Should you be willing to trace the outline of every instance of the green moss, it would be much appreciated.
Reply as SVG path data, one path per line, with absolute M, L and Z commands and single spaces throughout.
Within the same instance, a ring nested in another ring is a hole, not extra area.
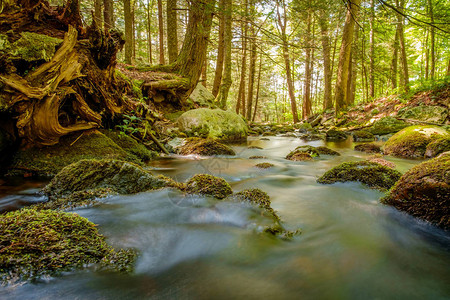
M 384 166 L 388 167 L 392 169 L 395 169 L 395 164 L 392 162 L 385 160 L 381 154 L 376 154 L 372 156 L 367 158 L 367 161 L 377 163 Z
M 368 131 L 375 135 L 383 135 L 397 132 L 408 126 L 409 126 L 406 122 L 399 120 L 396 119 L 392 117 L 384 117 L 379 120 L 376 121 Z
M 391 205 L 414 216 L 430 222 L 446 230 L 450 230 L 450 179 L 449 175 L 450 165 L 450 153 L 446 152 L 435 158 L 417 165 L 404 174 L 390 191 L 388 196 L 382 199 L 380 202 Z
M 435 157 L 444 152 L 449 151 L 450 151 L 450 136 L 444 136 L 446 137 L 441 137 L 431 142 L 427 145 L 425 153 L 425 157 L 430 158 Z
M 262 169 L 267 169 L 273 167 L 274 165 L 270 163 L 264 162 L 266 163 L 260 163 L 255 165 L 255 167 Z
M 286 156 L 286 159 L 294 161 L 309 161 L 313 159 L 313 157 L 308 152 L 300 150 L 295 150 L 291 152 Z
M 66 196 L 74 192 L 92 190 L 102 188 L 106 188 L 118 193 L 125 194 L 130 194 L 160 188 L 165 186 L 165 182 L 155 177 L 149 172 L 135 164 L 123 161 L 113 160 L 81 160 L 62 169 L 42 191 L 53 198 Z
M 443 137 L 448 137 L 449 135 L 447 131 L 437 126 L 410 126 L 393 135 L 385 144 L 384 149 L 385 154 L 403 157 L 418 158 L 424 156 L 428 144 L 437 139 Z
M 158 153 L 154 151 L 149 150 L 142 144 L 141 144 L 131 137 L 125 134 L 121 134 L 117 132 L 109 130 L 103 130 L 102 132 L 120 147 L 125 150 L 125 151 L 134 155 L 138 158 L 143 161 L 147 161 L 152 160 L 158 157 Z
M 263 156 L 250 156 L 249 159 L 264 159 L 267 157 Z
M 97 199 L 102 198 L 115 193 L 112 189 L 108 188 L 98 188 L 96 189 L 77 191 L 67 195 L 62 196 L 59 198 L 52 197 L 49 201 L 33 205 L 33 208 L 37 210 L 44 210 L 48 209 L 57 210 L 70 210 L 79 207 L 92 206 L 100 202 Z
M 338 156 L 342 155 L 338 152 L 329 148 L 322 146 L 318 146 L 320 147 L 315 147 L 316 151 L 321 155 L 326 155 Z
M 338 182 L 357 181 L 374 188 L 381 190 L 386 190 L 393 186 L 400 177 L 401 173 L 390 168 L 380 165 L 381 164 L 365 161 L 359 162 L 345 162 L 335 167 L 328 171 L 317 180 L 317 182 L 325 184 L 330 184 Z
M 18 276 L 24 279 L 35 278 L 44 275 L 55 275 L 61 272 L 84 267 L 88 264 L 104 262 L 114 269 L 122 271 L 131 270 L 136 254 L 129 250 L 117 252 L 105 242 L 105 238 L 99 234 L 96 225 L 86 219 L 75 214 L 49 210 L 37 211 L 33 209 L 23 209 L 18 211 L 11 212 L 0 216 L 0 271 L 3 280 Z
M 219 199 L 222 199 L 232 194 L 232 190 L 229 184 L 222 178 L 217 177 L 207 174 L 197 174 L 188 180 L 186 184 L 186 192 L 190 194 L 196 194 L 207 195 L 212 196 Z
M 17 152 L 13 158 L 13 161 L 10 167 L 9 175 L 23 174 L 26 173 L 30 175 L 43 176 L 54 176 L 63 168 L 68 165 L 83 159 L 116 159 L 141 164 L 141 162 L 134 154 L 127 152 L 103 134 L 97 131 L 90 131 L 62 137 L 59 143 L 53 146 L 48 146 L 40 148 L 31 148 Z
M 208 156 L 219 155 L 234 155 L 236 154 L 232 148 L 215 140 L 209 139 L 191 138 L 187 138 L 184 145 L 180 148 L 179 153 L 182 155 L 188 155 L 192 154 Z
M 253 146 L 248 146 L 248 149 L 257 149 L 262 150 L 263 148 L 259 146 L 257 146 L 251 145 Z
M 347 138 L 347 134 L 344 132 L 337 130 L 331 129 L 326 132 L 326 139 L 329 140 L 335 141 L 340 140 L 346 140 Z
M 448 109 L 444 107 L 436 106 L 418 106 L 414 107 L 407 107 L 403 109 L 398 112 L 398 116 L 402 118 L 422 121 L 440 124 L 443 124 L 446 120 L 448 116 Z
M 55 38 L 45 35 L 29 32 L 21 32 L 21 38 L 12 44 L 9 51 L 10 55 L 27 61 L 29 62 L 42 60 L 49 61 L 54 55 L 58 46 L 62 43 L 62 39 Z
M 355 151 L 359 151 L 369 153 L 381 153 L 382 151 L 380 147 L 374 144 L 370 143 L 363 143 L 365 144 L 360 144 L 355 146 L 354 149 Z
M 362 142 L 366 142 L 373 141 L 375 140 L 375 136 L 370 132 L 366 130 L 360 130 L 352 133 L 353 140 L 355 141 Z

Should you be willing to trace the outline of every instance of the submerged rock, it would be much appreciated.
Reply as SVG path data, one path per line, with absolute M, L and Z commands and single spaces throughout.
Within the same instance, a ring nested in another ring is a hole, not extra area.
M 375 136 L 370 132 L 366 130 L 360 130 L 352 133 L 353 140 L 356 142 L 370 142 L 375 140 Z
M 392 117 L 384 117 L 374 122 L 374 124 L 367 130 L 370 132 L 374 135 L 384 135 L 392 133 L 396 133 L 404 128 L 409 126 L 409 124 L 405 122 Z
M 444 152 L 450 151 L 450 135 L 438 138 L 431 142 L 427 145 L 425 153 L 425 157 L 430 158 L 435 157 Z
M 382 199 L 380 202 L 391 205 L 414 216 L 430 222 L 444 229 L 449 230 L 450 226 L 450 152 L 446 152 L 435 158 L 415 166 L 405 173 L 390 191 L 388 196 Z
M 381 147 L 371 143 L 365 143 L 363 144 L 355 145 L 354 150 L 357 151 L 369 153 L 382 153 Z
M 246 202 L 259 207 L 263 209 L 268 212 L 270 217 L 272 217 L 279 222 L 280 219 L 271 206 L 270 198 L 268 194 L 259 189 L 247 189 L 229 196 L 226 200 L 241 202 Z
M 220 155 L 234 155 L 236 154 L 234 150 L 228 146 L 219 142 L 215 140 L 210 139 L 192 138 L 188 138 L 183 145 L 179 148 L 178 153 L 182 155 L 189 155 L 191 154 L 207 156 Z
M 400 131 L 391 137 L 386 143 L 384 147 L 384 153 L 390 155 L 408 158 L 419 158 L 424 157 L 428 144 L 439 138 L 446 137 L 450 135 L 445 129 L 437 126 L 410 126 Z
M 295 150 L 291 152 L 286 156 L 286 159 L 293 161 L 309 161 L 313 159 L 313 157 L 309 152 L 302 150 Z
M 250 156 L 249 159 L 264 159 L 268 157 L 262 156 Z
M 390 168 L 393 169 L 395 168 L 395 164 L 392 162 L 385 160 L 381 154 L 376 154 L 378 155 L 374 155 L 367 158 L 367 161 L 377 163 L 379 164 Z
M 444 124 L 448 116 L 448 109 L 444 107 L 438 106 L 418 106 L 410 108 L 406 108 L 399 111 L 397 115 L 401 118 L 414 120 L 432 123 Z
M 325 136 L 324 134 L 308 133 L 307 133 L 302 135 L 301 134 L 300 138 L 305 141 L 310 141 L 325 140 Z
M 344 132 L 338 130 L 332 129 L 331 129 L 326 132 L 326 140 L 334 141 L 345 140 L 347 139 L 347 134 Z
M 89 264 L 98 263 L 118 271 L 131 271 L 137 253 L 131 250 L 115 250 L 105 242 L 105 238 L 99 233 L 95 224 L 76 214 L 49 210 L 37 211 L 33 209 L 24 209 L 0 215 L 0 243 L 1 247 L 0 256 L 0 271 L 2 279 L 6 281 L 11 278 L 18 277 L 23 279 L 36 278 L 43 275 L 56 275 L 62 272 L 84 267 Z
M 75 192 L 99 189 L 107 189 L 122 194 L 129 194 L 165 187 L 167 182 L 154 176 L 149 172 L 137 165 L 129 162 L 114 160 L 81 160 L 62 169 L 43 190 L 44 193 L 53 198 L 67 196 Z
M 374 188 L 381 190 L 386 190 L 393 186 L 400 177 L 402 173 L 374 162 L 364 161 L 358 162 L 346 162 L 339 165 L 326 172 L 317 181 L 318 183 L 329 184 L 338 182 L 357 181 Z
M 232 194 L 233 192 L 230 185 L 222 178 L 217 177 L 207 174 L 198 174 L 187 180 L 185 190 L 189 194 L 196 194 L 207 195 L 212 196 L 219 199 L 222 199 Z
M 327 147 L 321 146 L 317 147 L 315 147 L 316 151 L 321 155 L 328 155 L 335 156 L 339 156 L 342 155 L 338 152 Z
M 40 148 L 31 148 L 19 151 L 14 156 L 9 172 L 10 175 L 24 174 L 40 176 L 54 176 L 66 166 L 83 159 L 114 159 L 141 164 L 141 160 L 131 152 L 125 150 L 115 143 L 114 141 L 97 130 L 95 130 L 62 137 L 59 143 L 53 146 L 48 146 Z
M 189 136 L 205 137 L 224 140 L 241 140 L 246 138 L 248 129 L 246 124 L 243 118 L 233 112 L 216 109 L 201 108 L 184 112 L 177 120 L 179 128 Z
M 260 163 L 255 165 L 256 168 L 263 169 L 267 169 L 273 167 L 274 165 L 270 163 L 266 162 L 262 163 Z

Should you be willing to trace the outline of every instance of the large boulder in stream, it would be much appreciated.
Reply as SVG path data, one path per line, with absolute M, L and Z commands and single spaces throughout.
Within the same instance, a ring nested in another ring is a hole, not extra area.
M 230 147 L 216 140 L 211 139 L 193 138 L 189 138 L 184 141 L 184 144 L 180 146 L 177 150 L 179 154 L 184 155 L 190 155 L 192 154 L 205 156 L 224 155 L 236 155 L 235 151 Z
M 388 117 L 384 117 L 374 122 L 372 126 L 367 130 L 374 135 L 384 135 L 398 132 L 404 128 L 409 126 L 409 124 L 405 122 L 389 116 Z
M 384 154 L 408 158 L 419 158 L 424 157 L 429 144 L 434 141 L 441 138 L 450 136 L 450 134 L 443 128 L 436 126 L 410 126 L 398 132 L 389 139 L 384 146 Z
M 144 161 L 157 156 L 155 152 L 147 150 L 143 145 L 139 145 L 135 140 L 125 135 L 118 135 L 117 133 L 106 131 L 103 133 L 97 130 L 91 130 L 62 137 L 58 144 L 39 148 L 35 147 L 21 150 L 15 154 L 9 172 L 10 175 L 24 175 L 22 174 L 41 176 L 54 176 L 66 166 L 72 163 L 85 159 L 113 159 L 132 162 L 140 165 Z
M 193 194 L 208 195 L 214 197 L 218 199 L 223 199 L 232 194 L 233 192 L 230 185 L 222 178 L 217 177 L 207 174 L 197 174 L 189 179 L 186 183 L 185 191 L 189 194 Z
M 34 279 L 46 275 L 57 275 L 64 271 L 71 271 L 78 268 L 83 268 L 94 263 L 98 263 L 109 269 L 128 272 L 132 270 L 136 254 L 134 250 L 115 250 L 105 242 L 105 237 L 100 234 L 95 224 L 76 214 L 49 210 L 37 211 L 33 209 L 23 209 L 0 215 L 0 278 L 6 281 L 10 279 Z
M 359 162 L 346 162 L 339 165 L 324 173 L 317 181 L 319 183 L 326 184 L 330 184 L 338 182 L 358 181 L 370 187 L 384 191 L 392 187 L 401 176 L 401 173 L 388 167 L 382 165 L 378 163 L 366 161 L 361 161 Z
M 128 194 L 151 190 L 163 187 L 167 185 L 167 181 L 154 176 L 148 171 L 137 165 L 129 162 L 117 160 L 81 160 L 62 169 L 43 190 L 43 192 L 53 198 L 66 196 L 76 192 L 89 190 L 104 189 L 123 194 Z
M 450 152 L 446 152 L 435 158 L 417 165 L 404 174 L 390 191 L 389 195 L 382 199 L 381 202 L 393 206 L 398 209 L 419 218 L 430 222 L 449 231 L 450 226 Z
M 177 122 L 180 129 L 189 136 L 193 136 L 225 140 L 241 140 L 246 138 L 248 129 L 246 123 L 242 117 L 231 111 L 226 111 L 219 109 L 200 108 L 185 112 L 179 117 Z

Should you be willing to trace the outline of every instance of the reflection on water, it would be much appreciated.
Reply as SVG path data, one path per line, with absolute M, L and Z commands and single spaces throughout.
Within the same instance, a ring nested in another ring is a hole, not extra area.
M 289 229 L 302 228 L 303 234 L 287 242 L 252 233 L 258 216 L 252 215 L 253 211 L 242 205 L 216 201 L 203 197 L 184 197 L 181 192 L 169 189 L 126 196 L 114 196 L 105 199 L 103 205 L 75 211 L 96 223 L 112 244 L 119 247 L 135 247 L 141 252 L 133 275 L 98 273 L 87 270 L 69 274 L 43 282 L 0 288 L 3 298 L 8 299 L 163 299 L 172 298 L 197 299 L 448 299 L 450 295 L 450 237 L 448 233 L 379 203 L 382 193 L 365 187 L 358 183 L 341 183 L 330 185 L 318 185 L 315 179 L 332 167 L 342 162 L 366 159 L 368 154 L 353 151 L 351 142 L 327 144 L 343 154 L 338 157 L 322 157 L 312 162 L 293 162 L 283 159 L 290 150 L 305 143 L 297 138 L 269 137 L 270 141 L 251 138 L 248 144 L 258 146 L 264 149 L 249 149 L 243 145 L 233 146 L 238 156 L 204 159 L 196 157 L 162 159 L 152 163 L 156 173 L 164 174 L 182 181 L 197 173 L 208 173 L 221 176 L 231 183 L 235 191 L 250 188 L 261 188 L 271 196 L 273 208 L 277 211 Z M 389 158 L 403 173 L 419 161 Z M 258 162 L 269 162 L 275 164 L 273 168 L 262 170 L 253 167 Z M 248 160 L 253 155 L 267 156 L 266 159 Z M 307 144 L 318 146 L 325 143 L 318 141 Z

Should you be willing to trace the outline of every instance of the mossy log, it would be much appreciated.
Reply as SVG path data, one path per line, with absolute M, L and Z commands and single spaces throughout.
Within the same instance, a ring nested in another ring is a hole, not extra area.
M 0 97 L 0 109 L 14 118 L 18 136 L 24 140 L 25 144 L 50 145 L 56 144 L 61 136 L 76 131 L 100 127 L 117 114 L 126 110 L 130 105 L 122 95 L 131 86 L 115 77 L 116 54 L 123 47 L 124 41 L 121 34 L 114 31 L 108 32 L 99 29 L 95 23 L 86 29 L 82 27 L 78 0 L 69 0 L 63 8 L 51 7 L 46 0 L 29 0 L 2 7 L 3 12 L 0 16 L 0 38 L 3 38 L 4 46 L 0 48 L 0 86 L 2 90 Z M 29 39 L 30 45 L 24 49 L 36 52 L 27 53 L 27 59 L 17 51 L 18 44 L 30 32 L 42 42 L 41 46 Z M 45 37 L 49 39 L 63 39 L 49 60 L 41 55 L 46 44 Z

